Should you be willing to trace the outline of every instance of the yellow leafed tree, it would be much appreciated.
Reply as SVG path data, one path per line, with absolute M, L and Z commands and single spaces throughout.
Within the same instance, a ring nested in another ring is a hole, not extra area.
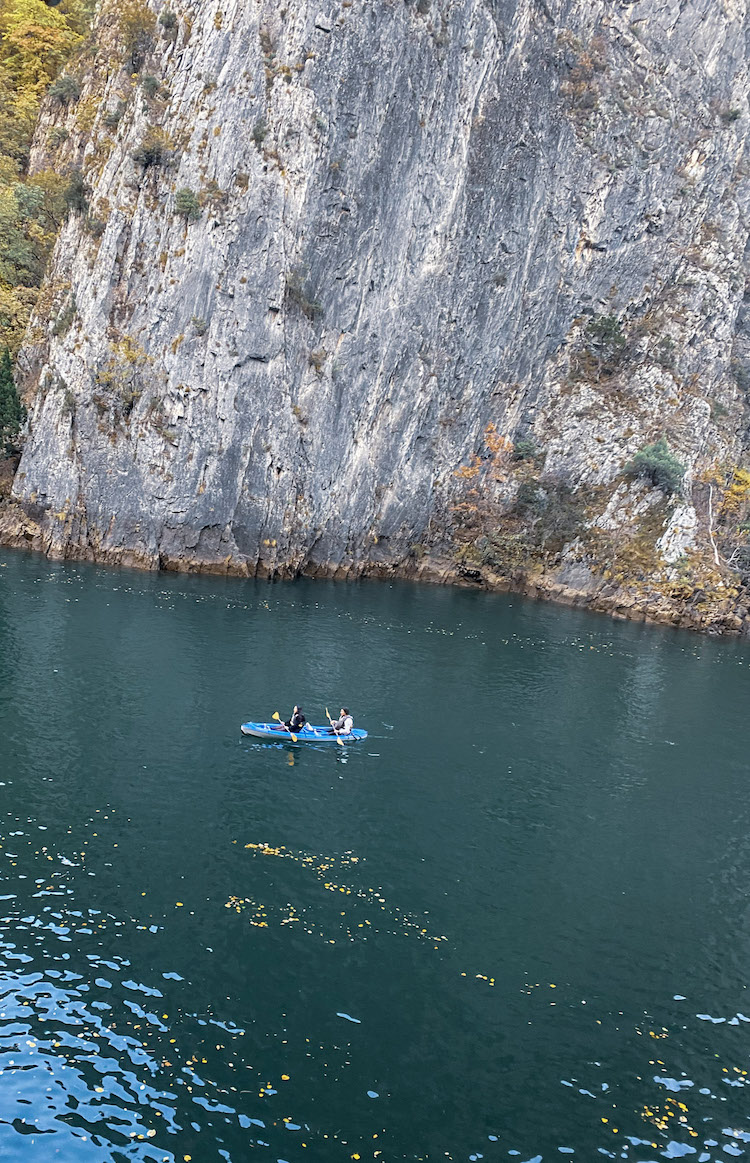
M 14 353 L 20 345 L 64 211 L 61 182 L 52 175 L 25 176 L 29 150 L 42 99 L 51 83 L 59 76 L 85 38 L 93 14 L 94 0 L 63 0 L 55 5 L 39 0 L 0 0 L 0 350 L 6 346 Z

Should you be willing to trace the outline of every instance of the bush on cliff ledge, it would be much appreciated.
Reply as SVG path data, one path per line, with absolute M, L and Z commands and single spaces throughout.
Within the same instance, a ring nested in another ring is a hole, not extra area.
M 665 437 L 661 437 L 657 442 L 643 446 L 625 466 L 623 471 L 628 474 L 647 479 L 656 487 L 668 494 L 677 492 L 686 471 L 685 467 L 671 452 Z
M 174 144 L 169 134 L 159 126 L 152 126 L 145 131 L 140 144 L 132 153 L 133 160 L 145 170 L 151 167 L 165 166 L 171 163 L 175 155 Z
M 176 191 L 175 198 L 175 213 L 184 218 L 186 222 L 193 222 L 198 220 L 201 215 L 201 207 L 195 192 L 188 187 L 182 187 Z
M 72 102 L 77 101 L 80 96 L 81 90 L 78 80 L 74 77 L 68 74 L 62 74 L 54 81 L 48 90 L 49 96 L 55 98 L 61 105 L 66 106 Z

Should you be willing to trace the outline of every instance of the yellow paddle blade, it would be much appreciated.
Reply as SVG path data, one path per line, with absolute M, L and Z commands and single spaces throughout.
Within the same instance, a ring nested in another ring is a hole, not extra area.
M 296 735 L 290 732 L 291 740 L 296 743 L 298 741 Z
M 331 719 L 330 713 L 328 708 L 327 706 L 325 712 L 327 718 Z
M 280 716 L 277 710 L 271 716 L 273 720 L 277 720 L 280 721 Z
M 337 734 L 337 743 L 343 747 L 344 745 L 343 741 Z

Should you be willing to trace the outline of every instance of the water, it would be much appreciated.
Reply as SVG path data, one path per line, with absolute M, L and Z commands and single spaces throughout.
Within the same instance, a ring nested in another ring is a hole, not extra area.
M 599 1158 L 724 1160 L 750 1155 L 748 1084 L 750 825 L 747 788 L 749 646 L 640 626 L 501 596 L 396 585 L 263 584 L 62 566 L 5 552 L 0 557 L 0 1153 L 5 1160 L 297 1161 Z M 239 722 L 290 710 L 296 700 L 314 720 L 346 703 L 371 736 L 356 748 L 267 747 L 239 735 Z

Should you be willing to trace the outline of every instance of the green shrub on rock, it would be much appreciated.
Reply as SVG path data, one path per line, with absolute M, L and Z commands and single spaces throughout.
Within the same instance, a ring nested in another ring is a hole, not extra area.
M 530 437 L 523 437 L 514 442 L 512 456 L 512 460 L 517 461 L 532 460 L 539 454 L 533 439 Z
M 171 8 L 164 8 L 160 14 L 158 22 L 159 24 L 165 31 L 170 32 L 176 28 L 178 23 L 176 14 Z
M 70 134 L 66 128 L 61 126 L 54 126 L 48 132 L 46 141 L 49 148 L 56 149 L 69 139 Z
M 64 190 L 64 199 L 68 211 L 72 213 L 87 213 L 91 188 L 86 182 L 81 171 L 73 168 L 69 175 L 67 184 Z
M 521 513 L 532 511 L 539 513 L 543 512 L 548 506 L 548 496 L 538 479 L 534 478 L 521 482 L 516 497 L 516 509 Z
M 147 98 L 152 99 L 155 97 L 159 89 L 159 81 L 157 77 L 152 74 L 143 74 L 141 78 L 141 85 Z
M 666 438 L 662 436 L 658 441 L 646 445 L 636 453 L 632 460 L 626 464 L 623 471 L 631 475 L 647 479 L 656 487 L 669 494 L 677 492 L 686 470 L 684 465 L 671 453 Z
M 194 191 L 187 187 L 184 187 L 177 190 L 175 196 L 175 213 L 183 217 L 186 222 L 196 221 L 200 218 L 201 212 L 201 208 L 197 196 Z
M 133 160 L 144 168 L 154 167 L 167 165 L 173 160 L 174 154 L 173 142 L 169 135 L 159 126 L 147 129 L 139 145 L 132 153 Z
M 68 74 L 62 74 L 53 82 L 48 91 L 48 95 L 58 100 L 62 105 L 66 106 L 72 102 L 78 100 L 81 91 L 80 86 L 76 78 Z
M 586 352 L 594 364 L 596 381 L 609 377 L 616 371 L 626 349 L 626 339 L 617 315 L 599 315 L 591 318 L 585 329 Z
M 84 229 L 91 237 L 98 240 L 102 237 L 106 229 L 106 220 L 98 217 L 89 213 L 84 220 Z

